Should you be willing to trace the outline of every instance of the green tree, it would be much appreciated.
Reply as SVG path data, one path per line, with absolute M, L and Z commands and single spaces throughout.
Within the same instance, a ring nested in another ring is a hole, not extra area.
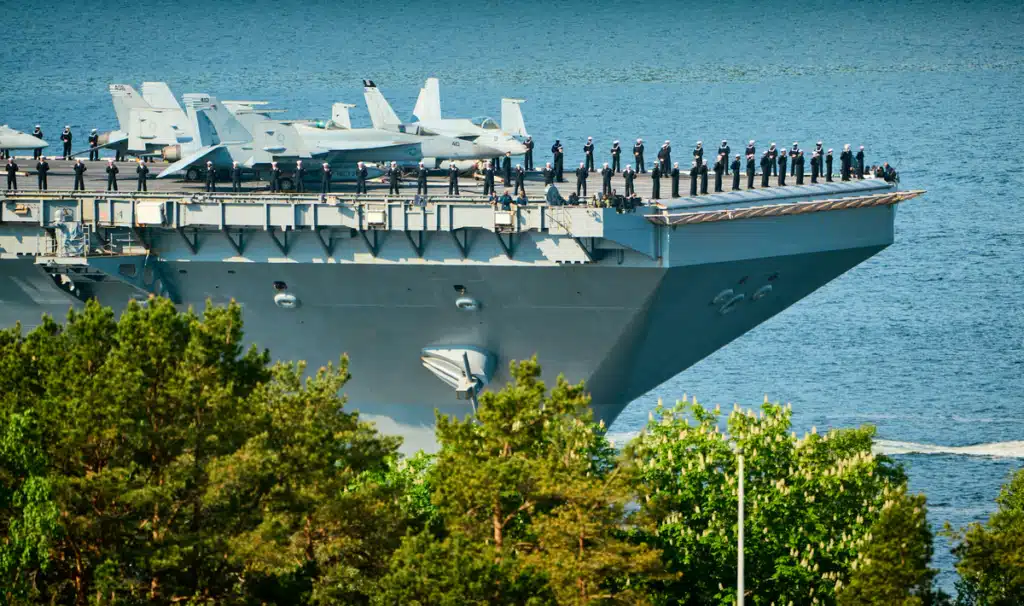
M 953 553 L 957 559 L 956 568 L 960 576 L 957 603 L 967 606 L 1007 606 L 1024 604 L 1024 469 L 1019 469 L 1002 488 L 996 500 L 998 508 L 985 525 L 975 523 L 955 532 L 947 525 L 946 532 L 955 542 Z
M 842 588 L 849 583 L 859 557 L 871 544 L 873 526 L 905 489 L 906 479 L 899 465 L 871 453 L 873 428 L 831 431 L 821 436 L 814 430 L 800 438 L 791 432 L 791 408 L 765 402 L 759 413 L 734 409 L 727 419 L 727 432 L 721 430 L 719 409 L 708 410 L 695 402 L 684 401 L 671 408 L 657 407 L 644 431 L 625 448 L 638 472 L 638 499 L 655 530 L 644 538 L 661 548 L 666 567 L 680 576 L 657 583 L 662 601 L 689 604 L 731 604 L 735 600 L 737 520 L 737 451 L 745 453 L 745 560 L 747 601 L 754 604 L 833 604 Z M 927 545 L 914 540 L 911 562 L 922 579 L 930 580 Z M 923 513 L 912 518 L 914 532 L 927 532 Z
M 474 549 L 457 548 L 459 554 L 473 553 L 488 560 L 477 565 L 479 570 L 502 571 L 491 590 L 496 592 L 524 574 L 533 579 L 533 570 L 546 578 L 551 591 L 561 604 L 638 603 L 644 598 L 636 580 L 659 569 L 657 552 L 643 544 L 630 541 L 623 529 L 633 523 L 626 509 L 629 484 L 623 477 L 602 425 L 594 424 L 583 385 L 570 385 L 560 377 L 549 395 L 540 377 L 540 368 L 535 359 L 511 364 L 512 382 L 499 392 L 483 394 L 476 413 L 462 420 L 438 415 L 437 432 L 440 449 L 428 480 L 434 491 L 433 499 L 444 523 L 444 533 L 435 549 L 442 553 L 471 542 Z M 438 585 L 433 571 L 425 570 L 420 580 L 425 587 Z M 396 582 L 400 576 L 394 573 L 384 584 Z
M 0 579 L 4 599 L 62 603 L 281 602 L 368 602 L 374 580 L 386 571 L 387 560 L 407 530 L 398 490 L 366 479 L 385 470 L 396 455 L 397 438 L 385 438 L 344 408 L 339 392 L 349 376 L 345 359 L 303 382 L 301 365 L 269 365 L 268 353 L 242 349 L 242 319 L 240 306 L 208 307 L 201 316 L 179 312 L 167 300 L 151 299 L 146 305 L 130 304 L 116 322 L 112 311 L 92 302 L 81 312 L 71 312 L 63 327 L 49 319 L 25 336 L 18 330 L 0 331 Z

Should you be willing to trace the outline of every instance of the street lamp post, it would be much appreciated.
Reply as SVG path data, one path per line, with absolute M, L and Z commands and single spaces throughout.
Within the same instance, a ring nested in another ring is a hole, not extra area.
M 744 606 L 744 495 L 744 457 L 741 450 L 738 454 L 738 541 L 737 596 L 737 606 Z

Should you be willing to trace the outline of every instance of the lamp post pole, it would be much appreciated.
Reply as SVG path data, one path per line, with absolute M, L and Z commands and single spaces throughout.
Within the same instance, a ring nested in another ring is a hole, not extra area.
M 737 596 L 737 606 L 744 606 L 744 496 L 744 457 L 741 451 L 738 455 L 738 541 Z

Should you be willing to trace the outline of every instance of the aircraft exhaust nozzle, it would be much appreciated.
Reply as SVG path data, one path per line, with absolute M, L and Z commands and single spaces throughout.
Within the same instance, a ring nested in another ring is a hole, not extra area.
M 176 162 L 182 159 L 181 145 L 170 145 L 162 148 L 160 153 L 164 161 L 171 163 Z

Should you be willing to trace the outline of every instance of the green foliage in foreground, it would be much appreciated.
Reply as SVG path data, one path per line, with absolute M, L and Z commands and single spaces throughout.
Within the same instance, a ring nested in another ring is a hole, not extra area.
M 997 499 L 998 508 L 985 525 L 973 524 L 957 532 L 947 527 L 947 532 L 956 543 L 953 552 L 957 559 L 956 567 L 960 577 L 958 584 L 958 603 L 967 606 L 1007 606 L 1024 604 L 1024 469 L 1019 469 L 1002 489 Z
M 482 395 L 477 415 L 437 418 L 438 454 L 400 457 L 397 438 L 383 436 L 346 409 L 340 393 L 349 377 L 346 358 L 307 377 L 302 364 L 270 364 L 268 353 L 243 349 L 241 309 L 209 307 L 202 315 L 178 313 L 168 301 L 153 299 L 145 306 L 131 305 L 120 319 L 92 302 L 62 325 L 49 321 L 25 336 L 18 330 L 0 331 L 0 604 L 677 604 L 731 604 L 736 572 L 736 448 L 746 452 L 748 604 L 926 604 L 931 602 L 930 540 L 923 497 L 908 495 L 901 467 L 871 453 L 871 428 L 796 436 L 790 433 L 790 409 L 766 403 L 758 413 L 733 411 L 723 434 L 719 413 L 689 402 L 656 411 L 644 432 L 618 452 L 592 417 L 584 387 L 559 380 L 549 391 L 535 359 L 511 364 L 512 382 L 499 392 Z M 1013 604 L 1019 593 L 987 597 L 1012 585 L 1013 553 L 1020 554 L 1020 486 L 1000 497 L 1007 514 L 966 533 L 960 548 L 962 570 L 980 604 Z M 991 560 L 1006 565 L 1002 585 L 980 576 Z

